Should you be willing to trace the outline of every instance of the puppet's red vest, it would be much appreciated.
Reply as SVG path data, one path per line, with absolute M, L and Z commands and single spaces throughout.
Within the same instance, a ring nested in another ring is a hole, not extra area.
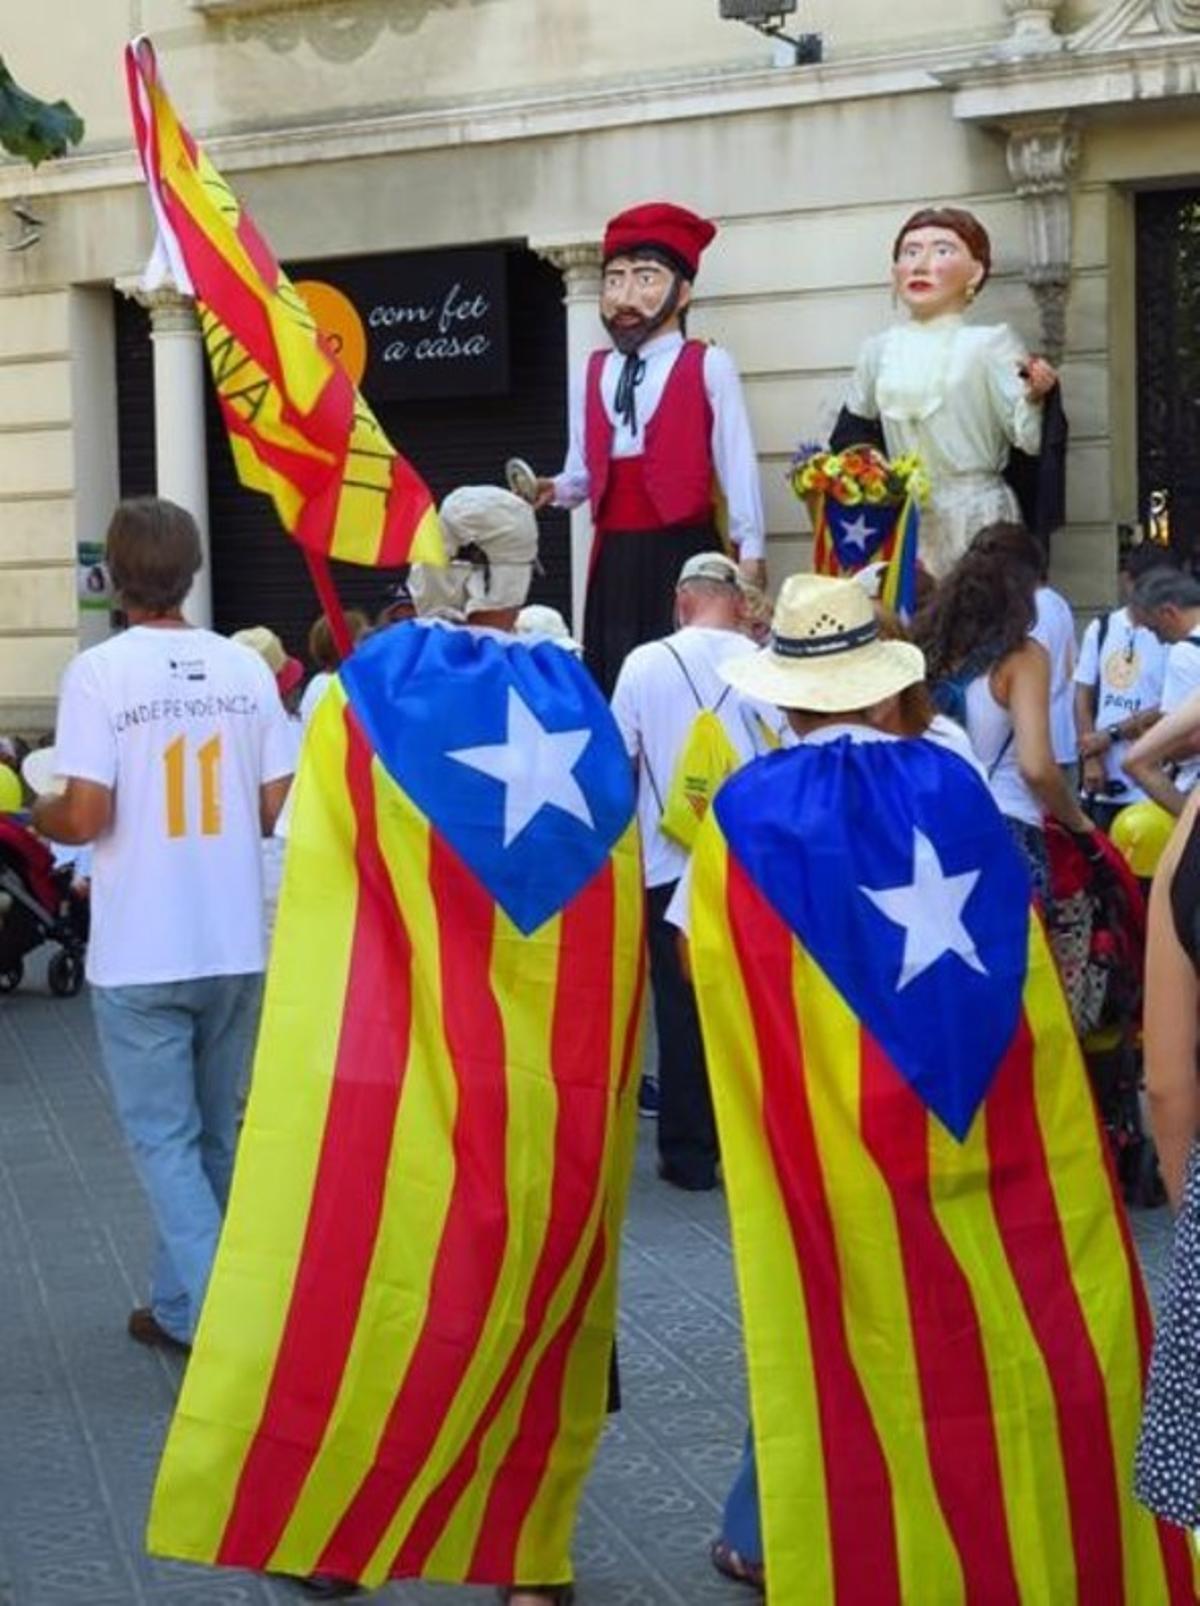
M 585 457 L 589 476 L 591 508 L 597 532 L 634 531 L 711 523 L 714 474 L 711 445 L 713 414 L 704 383 L 704 342 L 686 341 L 672 368 L 659 403 L 643 431 L 643 453 L 637 457 L 613 460 L 611 452 L 614 429 L 605 409 L 601 389 L 601 375 L 608 351 L 595 351 L 589 361 L 585 399 Z

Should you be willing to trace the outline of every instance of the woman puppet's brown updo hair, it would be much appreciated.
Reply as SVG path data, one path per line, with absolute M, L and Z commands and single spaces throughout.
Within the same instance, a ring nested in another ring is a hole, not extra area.
M 898 261 L 903 241 L 909 233 L 922 228 L 940 228 L 953 233 L 965 244 L 972 257 L 983 266 L 983 274 L 976 291 L 982 289 L 990 275 L 992 262 L 991 243 L 987 230 L 971 212 L 955 207 L 925 207 L 913 213 L 902 226 L 895 239 L 892 254 L 892 262 Z

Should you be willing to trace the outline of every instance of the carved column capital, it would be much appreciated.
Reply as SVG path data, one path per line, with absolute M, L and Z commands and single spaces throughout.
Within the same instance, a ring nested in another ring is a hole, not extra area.
M 1011 32 L 1005 44 L 1006 53 L 1022 55 L 1061 49 L 1064 43 L 1063 36 L 1055 30 L 1055 22 L 1064 5 L 1064 0 L 1003 0 L 1012 25 Z
M 1009 173 L 1018 194 L 1023 196 L 1034 193 L 1066 192 L 1078 163 L 1080 144 L 1079 132 L 1064 114 L 1046 118 L 1022 119 L 1007 125 L 1008 141 L 1006 154 Z
M 567 300 L 594 300 L 599 296 L 602 273 L 602 250 L 600 242 L 593 240 L 580 241 L 548 242 L 541 245 L 531 241 L 531 248 L 541 257 L 552 264 L 563 276 Z
M 1015 190 L 1024 202 L 1028 249 L 1025 277 L 1039 309 L 1043 349 L 1052 362 L 1060 361 L 1065 343 L 1065 315 L 1071 275 L 1072 223 L 1071 183 L 1079 158 L 1080 140 L 1078 132 L 1064 115 L 1051 118 L 1022 120 L 1008 126 L 1007 164 Z
M 172 284 L 166 283 L 150 289 L 144 288 L 137 277 L 116 280 L 115 287 L 121 294 L 135 301 L 150 312 L 152 333 L 199 335 L 200 330 L 194 298 L 180 291 Z

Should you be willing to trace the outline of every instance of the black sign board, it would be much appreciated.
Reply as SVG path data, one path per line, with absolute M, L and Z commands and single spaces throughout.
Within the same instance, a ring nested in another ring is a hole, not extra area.
M 503 394 L 509 390 L 509 329 L 506 250 L 501 247 L 455 249 L 296 265 L 287 268 L 292 280 L 330 286 L 352 303 L 358 326 L 353 331 L 327 330 L 352 345 L 365 339 L 365 369 L 359 386 L 367 400 L 405 400 Z M 351 318 L 343 306 L 341 316 Z

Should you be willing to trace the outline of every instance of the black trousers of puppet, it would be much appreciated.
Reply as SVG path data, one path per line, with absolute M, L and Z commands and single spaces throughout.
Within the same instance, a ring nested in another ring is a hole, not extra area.
M 721 549 L 721 540 L 710 523 L 644 531 L 620 531 L 599 533 L 586 596 L 584 628 L 584 658 L 607 698 L 611 696 L 623 660 L 636 645 L 668 635 L 675 629 L 675 590 L 682 564 L 696 553 Z
M 665 914 L 677 882 L 647 889 L 646 900 L 650 969 L 659 1053 L 658 1145 L 660 1160 L 671 1180 L 686 1188 L 701 1190 L 715 1186 L 718 1155 L 717 1132 L 694 990 L 682 971 L 679 954 L 677 929 L 666 921 Z

